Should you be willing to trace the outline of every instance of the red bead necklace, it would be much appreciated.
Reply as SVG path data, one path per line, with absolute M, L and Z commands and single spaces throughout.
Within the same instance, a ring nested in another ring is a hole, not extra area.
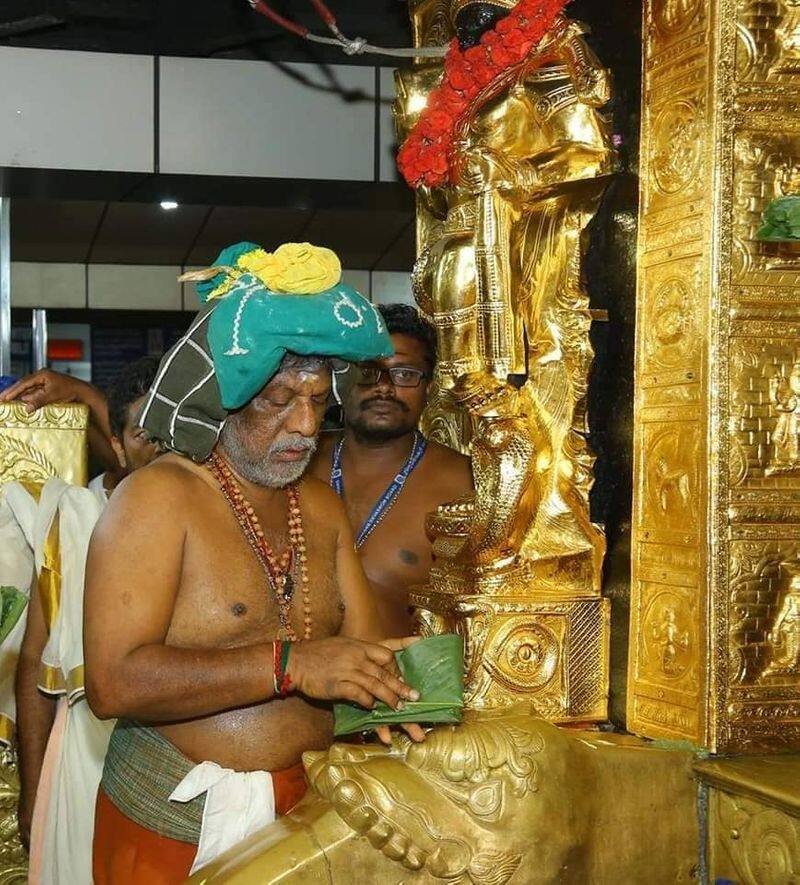
M 303 602 L 304 639 L 311 639 L 312 623 L 306 545 L 297 487 L 293 485 L 287 486 L 289 544 L 279 560 L 267 541 L 254 509 L 244 496 L 236 478 L 225 459 L 215 452 L 210 457 L 207 466 L 216 479 L 227 502 L 237 520 L 244 535 L 266 575 L 268 584 L 277 603 L 281 628 L 285 639 L 296 642 L 298 638 L 291 624 L 291 611 L 294 592 L 294 572 L 299 571 Z

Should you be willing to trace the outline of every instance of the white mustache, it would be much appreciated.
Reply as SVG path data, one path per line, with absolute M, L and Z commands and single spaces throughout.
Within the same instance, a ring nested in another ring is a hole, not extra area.
M 316 448 L 316 440 L 298 436 L 299 437 L 274 443 L 268 450 L 269 454 L 275 454 L 290 450 L 304 450 L 313 453 Z

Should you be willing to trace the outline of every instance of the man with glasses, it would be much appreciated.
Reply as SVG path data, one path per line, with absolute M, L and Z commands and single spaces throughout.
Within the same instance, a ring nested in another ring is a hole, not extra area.
M 425 439 L 417 428 L 425 406 L 436 359 L 435 330 L 410 306 L 398 304 L 379 307 L 396 351 L 392 357 L 354 366 L 343 398 L 344 432 L 326 435 L 320 441 L 319 452 L 311 468 L 314 474 L 332 485 L 344 501 L 367 577 L 378 601 L 385 635 L 395 637 L 406 636 L 413 625 L 408 603 L 409 588 L 426 582 L 432 562 L 431 545 L 425 533 L 425 514 L 473 489 L 469 459 L 442 445 Z

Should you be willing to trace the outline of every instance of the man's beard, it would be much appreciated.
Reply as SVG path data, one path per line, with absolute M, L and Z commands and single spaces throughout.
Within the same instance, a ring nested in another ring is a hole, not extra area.
M 399 403 L 399 413 L 397 422 L 388 426 L 384 424 L 375 425 L 371 424 L 366 407 L 372 402 L 385 400 L 388 398 L 375 396 L 364 400 L 354 409 L 345 409 L 345 423 L 353 432 L 357 438 L 367 442 L 385 442 L 405 436 L 414 430 L 414 424 L 408 420 L 409 410 L 405 403 L 398 400 L 388 400 Z
M 316 449 L 316 439 L 310 439 L 299 434 L 293 434 L 284 440 L 273 442 L 266 451 L 253 455 L 250 448 L 242 437 L 238 422 L 228 420 L 223 427 L 220 437 L 220 442 L 231 465 L 242 478 L 257 485 L 268 488 L 282 488 L 299 480 L 305 471 Z M 273 460 L 273 456 L 283 451 L 305 449 L 307 454 L 299 461 L 285 462 Z

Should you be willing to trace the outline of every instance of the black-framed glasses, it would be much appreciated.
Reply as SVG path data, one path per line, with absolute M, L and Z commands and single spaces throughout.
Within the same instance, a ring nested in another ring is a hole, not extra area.
M 427 376 L 425 372 L 411 367 L 396 367 L 386 368 L 371 366 L 356 366 L 356 383 L 360 386 L 368 387 L 378 385 L 383 377 L 387 377 L 393 386 L 404 388 L 417 388 Z

